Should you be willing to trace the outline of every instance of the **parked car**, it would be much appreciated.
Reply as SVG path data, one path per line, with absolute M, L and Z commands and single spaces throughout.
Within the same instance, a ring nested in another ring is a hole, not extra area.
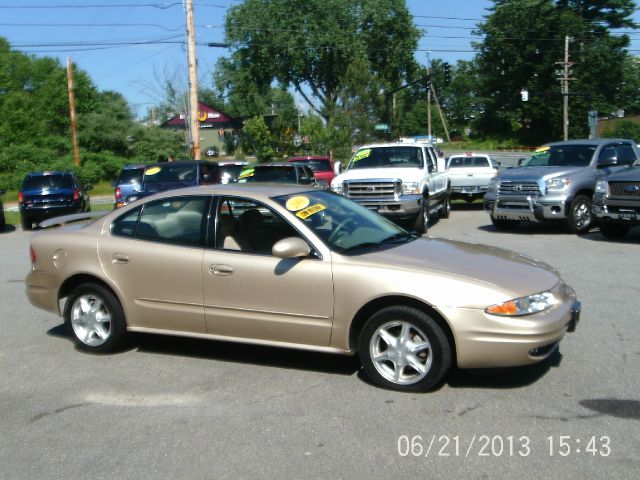
M 218 163 L 221 169 L 221 184 L 233 183 L 237 182 L 240 175 L 243 169 L 247 168 L 250 164 L 246 161 L 222 161 Z
M 211 146 L 205 149 L 205 156 L 212 158 L 214 157 L 218 157 L 219 155 L 219 151 L 218 147 L 214 145 L 215 146 Z
M 300 156 L 296 157 L 289 157 L 288 162 L 300 163 L 308 165 L 313 171 L 316 180 L 319 184 L 326 183 L 326 188 L 329 188 L 331 182 L 335 176 L 333 160 L 327 156 Z
M 597 182 L 595 190 L 593 211 L 599 222 L 600 231 L 605 237 L 613 239 L 623 238 L 633 226 L 640 224 L 640 163 L 636 162 L 631 168 L 625 169 L 604 177 Z
M 141 190 L 141 185 L 146 164 L 126 164 L 121 170 L 116 180 L 113 184 L 114 188 L 114 208 L 118 208 L 124 205 L 127 198 L 133 195 Z
M 409 221 L 418 233 L 423 234 L 427 232 L 433 212 L 442 218 L 448 218 L 450 210 L 450 184 L 444 158 L 439 158 L 430 143 L 394 143 L 366 145 L 358 148 L 349 162 L 344 172 L 336 176 L 331 183 L 331 189 L 391 219 Z
M 45 171 L 28 173 L 25 177 L 21 185 L 18 196 L 18 203 L 22 226 L 23 230 L 30 230 L 34 224 L 48 218 L 73 213 L 90 211 L 90 200 L 87 192 L 91 190 L 91 186 L 82 185 L 72 171 Z
M 244 168 L 241 173 L 238 180 L 239 183 L 246 183 L 261 182 L 294 184 L 311 185 L 315 185 L 316 183 L 314 174 L 310 167 L 304 164 L 292 163 L 265 163 Z
M 522 162 L 520 167 L 506 170 L 493 180 L 484 199 L 485 210 L 489 215 L 494 226 L 501 230 L 509 230 L 515 228 L 521 221 L 540 222 L 556 221 L 565 223 L 570 231 L 578 234 L 587 233 L 594 224 L 594 216 L 592 212 L 592 201 L 597 181 L 604 176 L 626 167 L 640 158 L 640 150 L 634 141 L 622 139 L 586 139 L 551 143 L 536 150 L 530 158 Z
M 128 332 L 170 334 L 259 344 L 358 356 L 369 379 L 383 387 L 423 392 L 441 384 L 453 364 L 461 368 L 502 367 L 537 363 L 553 354 L 566 332 L 575 329 L 581 308 L 574 292 L 552 267 L 523 255 L 493 247 L 413 235 L 366 208 L 330 191 L 283 185 L 231 184 L 169 191 L 126 206 L 85 225 L 75 224 L 36 233 L 30 237 L 31 269 L 25 280 L 27 297 L 34 306 L 62 316 L 78 347 L 95 353 L 117 349 Z
M 6 225 L 6 221 L 4 213 L 4 209 L 2 196 L 4 195 L 4 190 L 0 189 L 0 231 L 4 230 L 4 229 Z
M 168 190 L 192 186 L 196 186 L 221 183 L 221 173 L 220 166 L 216 163 L 200 160 L 196 161 L 182 160 L 178 161 L 161 163 L 146 166 L 143 175 L 142 181 L 139 188 L 129 196 L 124 199 L 125 204 L 156 193 Z
M 467 152 L 463 154 L 455 154 L 450 156 L 447 161 L 447 165 L 448 173 L 451 185 L 451 199 L 461 198 L 471 202 L 477 198 L 482 198 L 487 191 L 489 183 L 494 177 L 498 175 L 498 168 L 500 163 L 492 160 L 489 155 L 479 153 Z

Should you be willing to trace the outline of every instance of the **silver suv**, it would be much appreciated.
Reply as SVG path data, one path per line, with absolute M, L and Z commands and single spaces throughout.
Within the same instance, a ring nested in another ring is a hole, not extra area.
M 585 233 L 592 227 L 595 219 L 592 213 L 592 201 L 597 180 L 605 176 L 628 166 L 640 158 L 640 151 L 634 141 L 623 139 L 595 139 L 593 140 L 578 140 L 550 143 L 538 149 L 517 168 L 508 169 L 492 181 L 484 198 L 484 206 L 496 228 L 500 230 L 509 230 L 514 228 L 522 221 L 542 222 L 553 221 L 564 221 L 571 231 L 578 234 Z

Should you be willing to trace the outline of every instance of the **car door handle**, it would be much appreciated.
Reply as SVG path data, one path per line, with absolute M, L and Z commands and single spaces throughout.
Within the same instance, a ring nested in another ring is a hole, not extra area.
M 233 267 L 226 265 L 219 264 L 217 265 L 210 265 L 209 270 L 210 274 L 218 276 L 226 276 L 231 275 L 235 272 L 234 271 Z
M 126 254 L 116 253 L 112 255 L 112 263 L 115 264 L 126 264 L 129 262 L 129 258 Z

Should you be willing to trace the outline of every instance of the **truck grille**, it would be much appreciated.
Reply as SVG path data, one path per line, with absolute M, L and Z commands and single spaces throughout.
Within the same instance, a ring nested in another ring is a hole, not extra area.
M 370 181 L 364 182 L 359 181 L 355 182 L 344 182 L 344 195 L 350 198 L 384 198 L 393 199 L 400 190 L 401 181 Z
M 535 182 L 514 182 L 504 181 L 499 184 L 498 193 L 500 195 L 530 195 L 539 196 L 541 193 L 537 183 Z
M 610 195 L 614 197 L 640 198 L 640 182 L 636 181 L 613 181 L 609 183 Z

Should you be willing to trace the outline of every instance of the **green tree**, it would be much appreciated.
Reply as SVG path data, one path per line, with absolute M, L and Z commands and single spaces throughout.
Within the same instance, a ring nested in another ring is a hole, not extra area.
M 276 156 L 276 152 L 273 146 L 274 142 L 273 138 L 262 116 L 257 116 L 245 121 L 243 130 L 242 145 L 245 152 L 256 155 L 258 162 L 268 162 Z
M 337 113 L 341 103 L 342 87 L 348 70 L 356 60 L 366 59 L 370 73 L 379 79 L 379 83 L 391 88 L 400 85 L 405 78 L 409 78 L 415 69 L 414 53 L 419 35 L 403 0 L 310 0 L 303 2 L 295 0 L 246 0 L 229 9 L 226 22 L 226 38 L 233 51 L 230 59 L 223 62 L 224 68 L 232 73 L 235 88 L 239 90 L 255 85 L 264 92 L 275 81 L 285 87 L 293 87 L 308 103 L 312 109 L 330 123 L 331 117 Z

